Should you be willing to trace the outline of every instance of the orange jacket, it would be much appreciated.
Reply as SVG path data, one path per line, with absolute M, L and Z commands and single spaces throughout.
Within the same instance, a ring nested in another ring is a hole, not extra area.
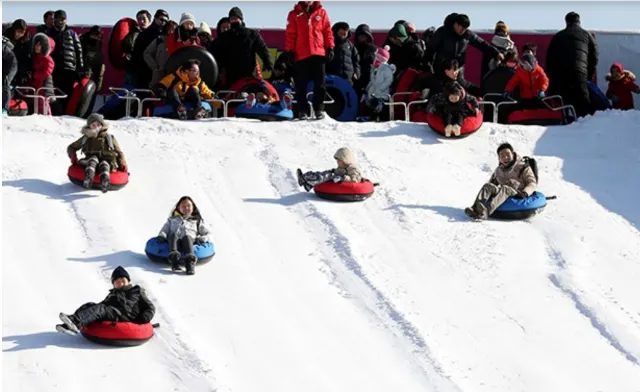
M 516 87 L 519 87 L 520 98 L 525 99 L 531 99 L 536 97 L 539 91 L 547 91 L 549 84 L 549 80 L 541 65 L 536 65 L 536 68 L 531 72 L 526 71 L 522 67 L 518 66 L 517 70 L 508 83 L 505 89 L 506 92 L 512 93 Z
M 312 56 L 326 56 L 326 50 L 335 46 L 331 23 L 326 11 L 322 6 L 319 1 L 314 1 L 311 6 L 308 14 L 304 2 L 300 2 L 294 6 L 293 10 L 289 12 L 285 34 L 285 51 L 290 52 L 295 52 L 296 61 L 302 60 Z

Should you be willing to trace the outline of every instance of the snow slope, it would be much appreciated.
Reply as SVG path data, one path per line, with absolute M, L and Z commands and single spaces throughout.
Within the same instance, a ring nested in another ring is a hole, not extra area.
M 70 118 L 3 118 L 3 137 L 3 389 L 19 391 L 111 391 L 126 385 L 128 390 L 179 391 L 469 391 L 598 391 L 637 392 L 640 385 L 640 210 L 634 201 L 639 182 L 640 112 L 606 112 L 565 127 L 545 128 L 485 124 L 478 133 L 462 140 L 444 140 L 421 124 L 341 124 L 334 121 L 268 124 L 236 119 L 181 122 L 159 119 L 124 120 L 110 123 L 128 158 L 132 183 L 118 192 L 86 191 L 68 182 L 66 146 L 78 137 L 82 121 Z M 124 349 L 107 348 L 54 332 L 59 311 L 71 312 L 84 301 L 100 301 L 108 291 L 110 272 L 122 264 L 157 304 L 157 336 L 144 346 Z M 559 197 L 530 222 L 469 222 L 462 212 L 496 165 L 495 147 L 509 140 L 520 152 L 538 157 L 542 192 Z M 192 277 L 177 275 L 145 258 L 144 242 L 157 233 L 178 197 L 191 194 L 212 229 L 218 255 Z M 332 153 L 343 144 L 353 148 L 367 177 L 382 183 L 372 198 L 363 203 L 341 204 L 322 201 L 298 189 L 294 171 L 333 167 Z

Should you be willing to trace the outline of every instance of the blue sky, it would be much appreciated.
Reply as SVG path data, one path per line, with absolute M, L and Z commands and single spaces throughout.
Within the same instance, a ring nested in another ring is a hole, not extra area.
M 397 19 L 406 19 L 414 22 L 420 31 L 432 25 L 438 27 L 449 12 L 467 13 L 471 18 L 473 29 L 492 29 L 498 19 L 504 20 L 512 30 L 556 30 L 564 27 L 564 15 L 571 10 L 581 14 L 583 27 L 590 29 L 623 30 L 639 30 L 640 2 L 578 2 L 514 1 L 500 1 L 487 2 L 471 1 L 425 2 L 366 2 L 338 1 L 323 2 L 333 22 L 345 20 L 354 28 L 361 23 L 367 23 L 374 29 L 390 28 Z M 237 5 L 242 8 L 246 23 L 252 27 L 284 27 L 287 13 L 293 7 L 294 1 L 282 2 L 183 2 L 179 1 L 163 2 L 156 1 L 150 2 L 139 1 L 119 2 L 68 2 L 48 1 L 44 2 L 2 1 L 2 19 L 4 23 L 21 17 L 31 23 L 40 23 L 44 12 L 48 9 L 65 9 L 71 24 L 92 24 L 111 25 L 124 16 L 134 16 L 139 9 L 147 9 L 153 14 L 156 8 L 166 9 L 173 19 L 179 19 L 181 13 L 186 11 L 195 14 L 198 23 L 204 21 L 213 27 L 221 16 L 226 16 L 232 6 Z

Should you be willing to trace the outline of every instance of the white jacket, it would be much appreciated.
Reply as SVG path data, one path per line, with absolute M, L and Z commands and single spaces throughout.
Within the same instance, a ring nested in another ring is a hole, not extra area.
M 372 69 L 371 74 L 370 81 L 367 87 L 367 93 L 370 99 L 374 94 L 376 98 L 387 100 L 389 99 L 384 95 L 390 93 L 390 89 L 394 79 L 394 75 L 396 68 L 394 64 L 383 63 L 378 68 Z
M 199 239 L 207 243 L 209 240 L 208 236 L 210 233 L 203 220 L 200 220 L 200 224 L 198 226 L 198 220 L 193 218 L 187 219 L 179 215 L 174 215 L 169 218 L 160 231 L 159 236 L 166 238 L 172 234 L 176 234 L 179 239 L 186 235 L 191 238 L 192 241 Z

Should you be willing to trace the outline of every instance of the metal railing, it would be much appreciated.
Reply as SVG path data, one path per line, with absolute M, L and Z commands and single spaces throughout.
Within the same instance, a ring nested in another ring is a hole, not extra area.
M 313 96 L 313 91 L 306 93 L 307 100 L 310 110 L 309 112 L 311 117 L 315 117 L 315 112 L 313 108 L 313 104 L 310 99 L 311 96 Z M 335 99 L 327 92 L 329 91 L 325 91 L 325 99 L 322 104 L 329 105 L 335 103 Z M 292 103 L 296 103 L 297 105 L 297 101 L 293 99 L 293 97 L 291 93 L 287 93 L 292 97 Z
M 43 115 L 49 115 L 48 110 L 51 100 L 56 99 L 64 99 L 68 97 L 62 90 L 56 87 L 41 87 L 36 90 L 35 88 L 28 86 L 17 86 L 13 88 L 20 93 L 22 97 L 27 98 L 33 99 L 34 114 L 38 114 L 39 108 L 38 110 L 39 105 L 38 104 L 39 100 L 42 100 L 43 106 Z M 51 96 L 41 95 L 39 93 L 49 91 L 53 94 Z M 22 92 L 27 91 L 31 92 L 31 94 Z M 60 93 L 57 96 L 56 93 Z

